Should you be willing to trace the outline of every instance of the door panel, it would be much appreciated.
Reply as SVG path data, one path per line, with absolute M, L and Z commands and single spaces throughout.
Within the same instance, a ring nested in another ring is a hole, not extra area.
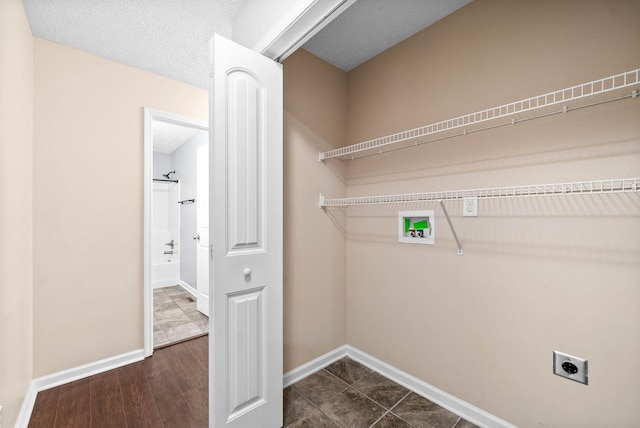
M 228 103 L 228 130 L 229 136 L 227 140 L 228 210 L 228 220 L 229 252 L 233 254 L 234 250 L 259 249 L 262 241 L 263 199 L 264 185 L 263 146 L 265 142 L 264 125 L 267 116 L 263 100 L 266 89 L 252 74 L 244 70 L 234 70 L 228 74 L 227 86 L 229 99 L 234 101 Z
M 210 425 L 217 427 L 273 428 L 282 426 L 282 71 L 280 65 L 252 51 L 216 35 L 212 42 L 213 74 L 211 102 L 212 168 L 212 189 L 211 216 L 214 269 L 211 307 L 210 366 Z

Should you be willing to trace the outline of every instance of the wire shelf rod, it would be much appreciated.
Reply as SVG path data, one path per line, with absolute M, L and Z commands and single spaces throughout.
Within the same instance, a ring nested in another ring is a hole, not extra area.
M 348 155 L 413 140 L 454 130 L 468 128 L 485 122 L 508 117 L 514 119 L 513 123 L 523 120 L 518 116 L 523 116 L 527 113 L 538 111 L 544 108 L 564 103 L 591 98 L 614 91 L 626 88 L 640 84 L 640 68 L 630 71 L 540 95 L 446 120 L 340 148 L 319 153 L 319 161 L 337 157 L 348 158 Z M 637 92 L 633 91 L 629 96 L 616 98 L 621 99 L 630 97 L 637 98 Z M 597 101 L 590 105 L 596 105 L 602 103 Z M 563 112 L 567 112 L 567 108 L 563 108 Z
M 320 195 L 320 207 L 346 207 L 358 205 L 391 204 L 430 201 L 459 200 L 472 197 L 483 199 L 547 196 L 559 196 L 585 194 L 623 193 L 640 191 L 640 178 L 622 178 L 616 179 L 546 184 L 488 188 L 420 193 L 403 194 L 327 199 L 324 195 Z

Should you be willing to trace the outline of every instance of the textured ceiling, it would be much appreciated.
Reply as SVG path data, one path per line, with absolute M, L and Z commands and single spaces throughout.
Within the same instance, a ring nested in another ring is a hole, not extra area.
M 209 39 L 215 32 L 231 38 L 231 23 L 249 1 L 274 1 L 270 0 L 23 0 L 32 31 L 35 36 L 202 88 L 208 88 Z M 316 55 L 346 71 L 355 67 L 470 2 L 470 0 L 358 0 L 349 8 L 303 46 Z
M 231 23 L 248 0 L 22 0 L 34 35 L 42 38 L 203 88 L 208 88 L 209 40 L 215 32 L 227 37 L 231 36 Z
M 470 2 L 472 0 L 358 0 L 305 44 L 304 48 L 344 71 L 350 70 L 439 20 Z
M 198 133 L 203 131 L 199 129 L 178 125 L 156 120 L 153 123 L 153 151 L 163 153 L 171 153 L 193 137 Z

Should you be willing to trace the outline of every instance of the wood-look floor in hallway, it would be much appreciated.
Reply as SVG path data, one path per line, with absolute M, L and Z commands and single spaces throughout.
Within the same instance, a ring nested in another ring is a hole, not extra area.
M 151 427 L 156 428 L 182 427 L 206 428 L 208 419 L 208 335 L 176 345 L 156 350 L 152 356 L 140 362 L 47 390 L 38 393 L 29 426 L 43 428 Z

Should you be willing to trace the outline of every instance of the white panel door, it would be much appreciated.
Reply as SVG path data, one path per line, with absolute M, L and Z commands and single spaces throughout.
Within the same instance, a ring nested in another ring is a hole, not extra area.
M 208 144 L 198 148 L 196 154 L 196 180 L 197 186 L 196 195 L 197 207 L 196 211 L 197 219 L 197 235 L 193 238 L 197 240 L 197 253 L 196 257 L 197 271 L 197 309 L 204 314 L 209 316 L 210 310 L 209 306 L 210 272 L 210 244 L 209 221 L 209 147 Z
M 273 428 L 282 426 L 282 226 L 282 70 L 279 64 L 217 35 L 212 39 L 212 57 L 213 61 L 211 111 L 213 199 L 211 203 L 214 271 L 211 305 L 210 368 L 210 425 L 216 427 Z

